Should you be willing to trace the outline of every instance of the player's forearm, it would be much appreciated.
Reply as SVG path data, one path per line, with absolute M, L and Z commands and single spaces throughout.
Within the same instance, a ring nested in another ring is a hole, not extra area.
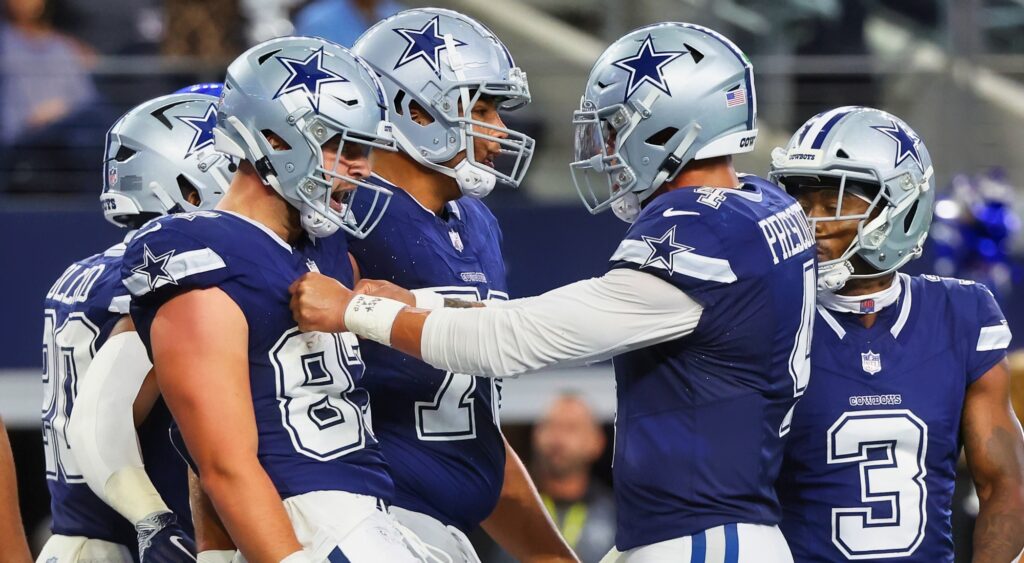
M 984 490 L 979 489 L 980 509 L 976 522 L 973 540 L 974 548 L 973 563 L 1003 563 L 1016 560 L 1024 548 L 1024 486 L 1018 478 L 988 487 Z
M 531 563 L 578 561 L 560 534 L 544 508 L 538 493 L 525 468 L 513 449 L 506 443 L 506 461 L 503 487 L 495 510 L 480 526 L 506 551 L 518 560 Z
M 269 477 L 256 459 L 246 460 L 234 458 L 213 460 L 199 466 L 201 487 L 209 496 L 213 506 L 233 540 L 247 560 L 253 563 L 276 563 L 302 548 L 297 539 L 280 497 Z
M 15 468 L 11 449 L 3 422 L 0 419 L 0 515 L 0 545 L 4 546 L 4 554 L 10 559 L 3 559 L 12 563 L 27 563 L 31 561 L 31 556 L 24 533 L 18 500 Z
M 208 496 L 203 490 L 198 478 L 190 468 L 188 472 L 190 502 L 194 527 L 197 552 L 236 550 L 235 545 L 216 512 Z

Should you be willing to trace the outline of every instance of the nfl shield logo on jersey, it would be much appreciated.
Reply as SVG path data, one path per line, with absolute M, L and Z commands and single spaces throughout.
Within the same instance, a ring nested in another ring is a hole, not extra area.
M 862 363 L 862 367 L 864 371 L 871 375 L 873 375 L 881 371 L 881 367 L 880 354 L 877 354 L 870 351 L 861 354 Z
M 463 242 L 459 233 L 453 230 L 450 230 L 449 235 L 453 246 L 460 254 L 464 249 Z

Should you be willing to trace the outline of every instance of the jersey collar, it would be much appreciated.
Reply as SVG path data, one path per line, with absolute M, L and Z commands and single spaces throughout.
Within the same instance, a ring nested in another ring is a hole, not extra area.
M 293 247 L 282 239 L 274 232 L 263 224 L 259 222 L 235 212 L 230 211 L 218 210 L 219 213 L 223 213 L 231 215 L 255 227 L 263 232 L 275 242 L 285 249 L 290 253 L 293 253 Z

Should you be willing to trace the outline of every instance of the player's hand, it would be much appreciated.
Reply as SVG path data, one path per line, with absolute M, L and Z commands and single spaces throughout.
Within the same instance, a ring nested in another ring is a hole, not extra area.
M 150 515 L 136 524 L 140 563 L 175 563 L 195 561 L 195 545 L 178 524 L 175 515 L 170 512 L 159 512 Z
M 319 332 L 338 333 L 346 331 L 344 320 L 346 309 L 354 293 L 338 281 L 319 273 L 309 272 L 304 274 L 289 287 L 291 298 L 290 307 L 300 330 L 304 332 Z
M 364 294 L 372 296 L 383 297 L 401 302 L 408 306 L 412 307 L 416 307 L 416 297 L 412 292 L 388 281 L 382 280 L 363 279 L 358 282 L 353 290 L 355 294 Z

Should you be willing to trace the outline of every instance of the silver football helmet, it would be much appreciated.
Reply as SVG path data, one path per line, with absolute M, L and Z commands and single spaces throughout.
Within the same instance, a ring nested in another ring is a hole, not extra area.
M 526 75 L 515 63 L 502 42 L 488 29 L 471 18 L 450 10 L 428 8 L 407 10 L 377 23 L 357 40 L 352 49 L 378 71 L 393 108 L 393 118 L 400 147 L 420 164 L 456 179 L 463 194 L 478 198 L 487 195 L 499 179 L 513 186 L 519 185 L 529 166 L 534 152 L 534 139 L 522 133 L 473 119 L 471 109 L 482 96 L 494 97 L 500 110 L 514 110 L 529 103 L 530 96 Z M 511 173 L 505 174 L 476 159 L 473 142 L 477 137 L 499 144 L 502 152 L 514 158 Z M 431 123 L 423 126 L 412 119 L 410 107 L 415 102 L 433 118 Z M 465 159 L 453 168 L 443 165 L 464 151 Z M 484 131 L 497 131 L 497 136 Z
M 107 134 L 105 146 L 103 191 L 100 198 L 105 218 L 115 225 L 137 227 L 155 216 L 213 208 L 222 197 L 230 183 L 236 167 L 230 158 L 214 150 L 213 129 L 215 124 L 217 98 L 202 94 L 171 94 L 148 101 L 135 107 L 115 122 Z M 188 198 L 190 193 L 198 196 L 198 205 L 194 205 Z
M 285 37 L 264 42 L 243 53 L 228 68 L 214 132 L 218 150 L 252 163 L 263 181 L 299 211 L 304 229 L 314 237 L 330 236 L 340 228 L 359 238 L 365 237 L 382 217 L 392 192 L 362 180 L 335 172 L 346 146 L 354 142 L 367 151 L 374 149 L 395 150 L 387 106 L 379 80 L 367 65 L 345 48 L 322 39 L 303 37 Z M 325 162 L 322 145 L 339 138 L 339 146 L 333 163 Z M 285 143 L 275 148 L 269 139 L 274 136 Z M 369 203 L 354 205 L 357 198 L 366 198 Z M 339 191 L 346 184 L 356 188 Z
M 851 244 L 840 257 L 819 263 L 819 289 L 838 292 L 848 279 L 877 277 L 889 274 L 920 255 L 931 224 L 935 191 L 932 162 L 927 149 L 919 137 L 903 120 L 883 111 L 866 107 L 846 106 L 822 113 L 810 119 L 795 133 L 785 148 L 775 148 L 769 178 L 789 190 L 820 186 L 820 178 L 828 178 L 838 185 L 838 204 L 834 216 L 811 219 L 812 227 L 820 221 L 857 220 L 858 232 Z M 848 193 L 870 202 L 865 213 L 855 214 L 842 209 L 843 198 Z M 850 259 L 856 254 L 875 271 L 856 273 Z
M 617 40 L 602 54 L 591 71 L 578 111 L 574 112 L 575 156 L 570 168 L 578 192 L 591 214 L 611 208 L 619 218 L 631 223 L 640 212 L 641 203 L 691 161 L 752 151 L 757 134 L 755 89 L 750 61 L 730 40 L 711 30 L 694 24 L 667 22 L 642 27 Z

